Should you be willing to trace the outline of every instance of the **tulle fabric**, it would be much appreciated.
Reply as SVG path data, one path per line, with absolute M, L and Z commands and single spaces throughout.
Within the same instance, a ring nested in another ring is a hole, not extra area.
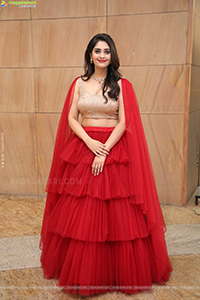
M 164 284 L 169 278 L 172 267 L 168 257 L 164 234 L 166 228 L 158 198 L 153 171 L 135 93 L 131 84 L 128 80 L 122 78 L 122 90 L 126 121 L 126 131 L 120 140 L 111 150 L 105 161 L 103 172 L 97 176 L 91 175 L 91 164 L 95 156 L 80 139 L 71 130 L 68 123 L 68 114 L 73 98 L 77 78 L 71 86 L 65 101 L 57 133 L 52 164 L 46 189 L 47 197 L 41 233 L 40 248 L 42 250 L 41 261 L 45 278 L 58 277 L 58 285 L 64 286 L 66 291 L 75 294 L 90 295 L 114 290 L 122 292 L 135 293 L 139 290 L 149 289 L 153 282 Z M 95 139 L 105 142 L 114 128 L 100 127 L 84 127 L 88 134 Z
M 48 279 L 54 277 L 59 279 L 57 285 L 65 287 L 66 292 L 76 294 L 89 295 L 112 291 L 128 293 L 135 293 L 139 290 L 146 290 L 151 288 L 153 282 L 159 282 L 163 283 L 169 278 L 170 262 L 165 261 L 165 269 L 161 264 L 157 270 L 155 252 L 152 246 L 152 238 L 148 229 L 147 219 L 140 205 L 130 202 L 132 190 L 130 179 L 131 168 L 127 153 L 127 136 L 126 131 L 122 138 L 110 152 L 106 159 L 103 172 L 96 176 L 92 175 L 91 165 L 95 155 L 85 146 L 84 142 L 74 135 L 67 143 L 61 155 L 66 166 L 62 176 L 56 183 L 59 196 L 53 210 L 47 204 L 45 213 L 49 216 L 48 227 L 41 259 L 44 275 Z M 85 131 L 93 138 L 103 142 L 107 140 L 114 128 L 84 127 Z M 161 247 L 158 240 L 157 247 Z M 160 250 L 166 252 L 166 248 Z

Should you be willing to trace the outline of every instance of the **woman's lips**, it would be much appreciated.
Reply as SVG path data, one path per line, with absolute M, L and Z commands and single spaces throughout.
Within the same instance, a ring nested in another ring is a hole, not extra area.
M 107 62 L 106 61 L 106 60 L 97 60 L 101 63 Z

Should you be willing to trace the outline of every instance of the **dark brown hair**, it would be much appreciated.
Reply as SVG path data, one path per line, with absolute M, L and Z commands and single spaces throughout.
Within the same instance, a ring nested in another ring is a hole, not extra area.
M 120 89 L 119 85 L 118 85 L 117 81 L 122 78 L 122 76 L 118 70 L 119 66 L 120 66 L 119 59 L 115 44 L 113 40 L 108 34 L 102 33 L 103 34 L 98 34 L 93 37 L 88 44 L 87 48 L 85 52 L 85 57 L 84 68 L 85 74 L 80 77 L 85 81 L 89 80 L 89 79 L 92 75 L 94 72 L 94 63 L 91 64 L 90 60 L 92 51 L 95 46 L 99 41 L 103 41 L 107 43 L 109 45 L 111 54 L 111 61 L 108 67 L 107 77 L 106 78 L 104 82 L 103 91 L 103 95 L 106 100 L 107 104 L 108 100 L 105 94 L 109 86 L 110 90 L 108 92 L 108 96 L 117 100 L 119 95 Z

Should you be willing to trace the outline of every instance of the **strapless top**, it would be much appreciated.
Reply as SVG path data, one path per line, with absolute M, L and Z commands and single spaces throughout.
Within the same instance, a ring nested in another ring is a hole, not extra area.
M 85 85 L 83 80 L 79 77 L 78 82 L 79 97 L 78 101 L 77 106 L 82 118 L 82 119 L 87 118 L 92 118 L 98 119 L 104 118 L 111 119 L 118 119 L 118 114 L 119 102 L 114 99 L 110 98 L 106 92 L 105 94 L 108 100 L 107 104 L 103 95 L 97 95 L 88 93 L 85 89 Z

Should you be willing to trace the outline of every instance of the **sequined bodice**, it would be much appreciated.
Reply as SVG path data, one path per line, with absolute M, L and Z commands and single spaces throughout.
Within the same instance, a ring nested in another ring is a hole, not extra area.
M 101 95 L 97 95 L 88 93 L 85 89 L 84 82 L 81 78 L 78 79 L 79 95 L 79 99 L 77 104 L 78 110 L 79 110 L 82 117 L 82 119 L 87 118 L 97 118 L 118 119 L 118 112 L 119 102 L 114 99 L 108 97 L 108 95 L 106 92 L 106 96 L 109 102 L 105 103 L 105 98 Z

